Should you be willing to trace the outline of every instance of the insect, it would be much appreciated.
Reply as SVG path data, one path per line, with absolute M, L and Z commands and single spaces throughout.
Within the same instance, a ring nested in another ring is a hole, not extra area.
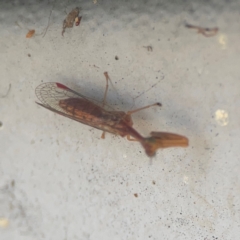
M 200 33 L 206 37 L 210 37 L 216 35 L 218 31 L 218 28 L 217 27 L 213 28 L 203 28 L 201 27 L 188 24 L 184 25 L 188 28 L 192 29 L 196 29 L 198 32 L 199 33 Z
M 144 137 L 137 132 L 133 127 L 132 114 L 144 109 L 154 106 L 161 106 L 161 104 L 157 103 L 127 112 L 110 110 L 107 110 L 103 107 L 105 106 L 108 88 L 109 75 L 106 71 L 104 74 L 106 79 L 106 87 L 102 104 L 98 102 L 88 98 L 77 92 L 60 83 L 52 82 L 43 83 L 36 88 L 36 95 L 40 102 L 35 102 L 39 105 L 49 110 L 79 122 L 85 124 L 103 131 L 102 138 L 104 138 L 106 132 L 125 137 L 131 141 L 136 141 L 140 143 L 149 157 L 153 157 L 155 154 L 157 149 L 161 148 L 176 147 L 188 147 L 188 139 L 185 137 L 177 134 L 165 132 L 151 132 L 149 137 Z

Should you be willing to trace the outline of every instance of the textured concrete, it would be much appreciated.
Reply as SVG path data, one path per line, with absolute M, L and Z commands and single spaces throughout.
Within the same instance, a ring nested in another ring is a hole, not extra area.
M 240 150 L 239 146 L 240 124 L 240 46 L 239 41 L 240 1 L 116 1 L 50 1 L 29 1 L 1 1 L 0 6 L 0 154 L 0 240 L 42 239 L 59 240 L 89 239 L 93 240 L 176 239 L 234 240 L 239 239 L 240 227 Z M 113 83 L 107 101 L 112 107 L 126 111 L 160 101 L 164 107 L 149 109 L 134 115 L 134 125 L 139 132 L 147 136 L 150 131 L 169 131 L 188 136 L 191 145 L 185 149 L 176 148 L 159 151 L 151 163 L 139 144 L 109 134 L 102 140 L 100 131 L 55 114 L 36 105 L 35 88 L 43 82 L 60 82 L 90 97 L 101 101 L 105 87 L 104 71 L 109 73 Z M 82 23 L 67 30 L 62 38 L 62 24 L 67 12 L 78 6 L 82 8 Z M 217 36 L 207 38 L 193 30 L 184 27 L 185 22 L 206 27 L 220 27 Z M 30 29 L 35 29 L 35 35 L 27 40 L 25 36 Z M 144 46 L 152 46 L 152 51 L 148 51 Z

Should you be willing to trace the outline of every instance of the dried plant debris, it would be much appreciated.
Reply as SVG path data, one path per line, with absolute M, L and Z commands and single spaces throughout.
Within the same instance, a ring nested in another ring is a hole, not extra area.
M 74 24 L 74 21 L 77 27 L 80 23 L 82 17 L 79 17 L 80 8 L 77 7 L 73 9 L 67 16 L 63 22 L 63 26 L 62 35 L 62 37 L 64 33 L 66 28 L 72 28 Z
M 31 31 L 30 29 L 26 35 L 26 38 L 30 38 L 33 37 L 34 33 L 35 35 L 35 30 L 33 28 Z
M 205 28 L 189 24 L 184 25 L 188 28 L 192 29 L 196 29 L 198 33 L 199 33 L 205 36 L 206 37 L 211 37 L 216 35 L 219 29 L 217 27 L 211 28 Z
M 54 3 L 51 10 L 48 18 L 48 22 L 47 26 L 43 34 L 43 36 L 44 38 L 46 34 L 50 24 L 49 23 L 50 23 L 50 19 L 55 5 L 55 1 Z

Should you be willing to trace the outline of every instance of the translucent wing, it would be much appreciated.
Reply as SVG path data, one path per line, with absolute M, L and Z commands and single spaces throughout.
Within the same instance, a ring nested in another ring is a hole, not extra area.
M 87 99 L 82 95 L 72 90 L 64 85 L 60 83 L 52 82 L 47 82 L 49 83 L 44 83 L 38 86 L 35 91 L 37 97 L 41 103 L 40 105 L 44 105 L 45 107 L 49 107 L 59 111 L 63 111 L 62 110 L 59 106 L 59 101 L 62 100 L 72 98 L 82 98 Z
M 70 112 L 67 105 L 64 110 L 63 106 L 62 108 L 60 103 L 65 101 L 65 105 L 69 103 L 69 108 L 75 109 L 73 108 L 75 108 L 74 104 L 77 104 L 78 99 L 83 99 L 86 106 L 91 105 L 99 106 L 98 102 L 93 100 L 90 100 L 81 94 L 71 89 L 60 83 L 52 82 L 47 82 L 49 83 L 44 83 L 38 86 L 35 91 L 37 97 L 41 103 L 36 102 L 39 105 L 54 112 L 82 123 L 86 124 L 91 126 L 93 124 L 90 124 L 89 119 L 84 119 L 84 120 L 75 115 L 74 112 Z

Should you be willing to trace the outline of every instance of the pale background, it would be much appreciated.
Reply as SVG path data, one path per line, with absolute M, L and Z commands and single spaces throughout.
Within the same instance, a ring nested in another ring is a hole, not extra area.
M 240 128 L 240 14 L 240 1 L 204 1 L 91 1 L 1 1 L 0 6 L 0 218 L 0 240 L 42 239 L 61 240 L 88 239 L 92 240 L 161 239 L 200 239 L 205 240 L 240 239 L 240 148 L 239 144 Z M 150 131 L 169 131 L 188 136 L 191 145 L 185 149 L 178 148 L 159 150 L 151 162 L 139 144 L 108 134 L 105 140 L 100 139 L 101 132 L 53 113 L 36 105 L 35 88 L 43 82 L 60 82 L 88 96 L 101 100 L 105 89 L 104 71 L 108 71 L 113 83 L 108 96 L 108 105 L 125 111 L 160 101 L 164 107 L 149 109 L 134 115 L 135 128 L 146 137 Z M 67 29 L 62 38 L 62 23 L 67 13 L 77 6 L 82 8 L 82 20 L 80 26 Z M 206 27 L 220 27 L 217 36 L 207 38 L 184 26 L 185 22 Z M 29 29 L 35 29 L 36 33 L 30 40 L 25 37 Z M 152 53 L 142 46 L 152 45 Z M 43 36 L 49 20 L 49 27 Z

